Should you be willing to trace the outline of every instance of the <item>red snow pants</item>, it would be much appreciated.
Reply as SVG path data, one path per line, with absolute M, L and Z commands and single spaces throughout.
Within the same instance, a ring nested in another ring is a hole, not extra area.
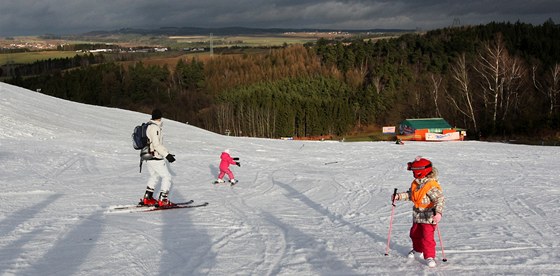
M 436 258 L 436 243 L 434 237 L 434 233 L 437 225 L 429 224 L 417 223 L 413 223 L 412 227 L 410 230 L 410 238 L 412 239 L 413 247 L 414 251 L 418 252 L 422 252 L 425 259 L 430 258 Z
M 221 168 L 220 166 L 220 172 L 218 176 L 219 179 L 221 179 L 227 174 L 230 180 L 235 178 L 234 177 L 234 176 L 230 169 L 226 167 L 227 168 Z

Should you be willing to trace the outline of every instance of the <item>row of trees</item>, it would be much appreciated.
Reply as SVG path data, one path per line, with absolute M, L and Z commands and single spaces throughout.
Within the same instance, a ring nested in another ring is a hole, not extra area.
M 89 54 L 87 55 L 76 55 L 72 58 L 59 58 L 36 61 L 30 64 L 7 64 L 0 66 L 0 77 L 18 77 L 38 75 L 45 75 L 54 74 L 67 69 L 79 67 L 86 67 L 92 65 L 106 62 L 104 55 L 97 55 Z
M 423 34 L 407 34 L 398 38 L 375 41 L 359 40 L 348 42 L 320 40 L 314 45 L 298 45 L 271 50 L 261 54 L 223 55 L 205 59 L 180 60 L 172 69 L 165 66 L 147 66 L 140 62 L 127 67 L 113 62 L 30 78 L 13 78 L 12 83 L 71 100 L 148 112 L 156 105 L 165 109 L 167 117 L 221 133 L 230 130 L 236 134 L 260 137 L 342 135 L 354 128 L 366 125 L 393 125 L 406 118 L 433 117 L 444 117 L 454 125 L 467 128 L 470 133 L 483 136 L 524 134 L 544 130 L 558 131 L 560 124 L 560 27 L 550 20 L 539 26 L 520 23 L 493 23 L 481 26 L 440 29 Z
M 273 82 L 262 82 L 246 87 L 237 89 L 221 94 L 218 100 L 218 104 L 215 109 L 218 131 L 222 133 L 228 128 L 235 133 L 242 133 L 250 136 L 265 137 L 322 135 L 329 134 L 343 134 L 348 131 L 354 120 L 351 107 L 350 90 L 344 82 L 331 78 L 324 78 L 320 76 L 313 78 L 303 78 L 289 79 Z
M 380 42 L 363 47 L 359 42 L 345 47 L 339 44 L 319 43 L 316 48 L 324 63 L 333 64 L 346 73 L 346 83 L 352 83 L 347 72 L 357 71 L 349 76 L 363 74 L 362 90 L 370 88 L 377 93 L 383 94 L 396 101 L 387 114 L 367 123 L 388 123 L 382 118 L 394 118 L 389 114 L 398 114 L 403 117 L 444 117 L 456 125 L 467 127 L 473 133 L 480 135 L 507 135 L 532 133 L 545 130 L 557 130 L 560 126 L 559 86 L 560 28 L 550 20 L 539 26 L 519 23 L 511 24 L 494 23 L 484 26 L 453 28 L 433 31 L 423 35 L 406 35 L 394 40 Z

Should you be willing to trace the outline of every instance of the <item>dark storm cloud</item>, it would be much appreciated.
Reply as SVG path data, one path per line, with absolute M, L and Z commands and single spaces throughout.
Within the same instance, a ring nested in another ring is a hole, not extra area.
M 550 18 L 555 22 L 560 22 L 560 0 L 523 1 L 519 0 L 481 0 L 459 1 L 411 0 L 372 0 L 368 1 L 352 0 L 329 0 L 325 1 L 285 0 L 275 1 L 243 0 L 239 1 L 223 0 L 99 0 L 95 1 L 71 0 L 0 0 L 0 35 L 37 34 L 51 33 L 58 34 L 76 33 L 97 30 L 111 30 L 123 28 L 198 27 L 219 27 L 238 26 L 268 28 L 274 27 L 297 28 L 368 29 L 380 28 L 431 29 L 449 26 L 456 20 L 468 25 L 485 24 L 492 21 L 501 22 L 514 22 L 518 21 L 535 24 L 541 24 Z

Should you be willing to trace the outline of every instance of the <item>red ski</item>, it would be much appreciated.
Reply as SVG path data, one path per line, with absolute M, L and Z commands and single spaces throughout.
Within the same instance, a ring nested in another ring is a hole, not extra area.
M 144 212 L 156 211 L 172 209 L 189 208 L 203 207 L 208 205 L 209 204 L 208 202 L 204 202 L 204 203 L 194 205 L 192 204 L 177 204 L 165 206 L 153 206 L 154 208 L 149 209 L 141 211 Z
M 139 205 L 141 204 L 133 205 L 123 205 L 113 206 L 109 208 L 108 213 L 122 213 L 145 212 L 170 209 L 186 208 L 190 208 L 207 206 L 209 202 L 200 203 L 202 204 L 192 205 L 195 201 L 191 200 L 186 202 L 174 203 L 173 205 L 165 206 L 160 207 L 156 205 Z

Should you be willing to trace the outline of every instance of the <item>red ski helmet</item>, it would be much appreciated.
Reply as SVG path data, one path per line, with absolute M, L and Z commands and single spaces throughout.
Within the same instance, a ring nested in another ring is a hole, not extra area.
M 412 171 L 415 179 L 416 177 L 417 179 L 426 177 L 431 171 L 432 173 L 432 163 L 427 159 L 426 159 L 419 156 L 412 162 L 408 162 L 408 167 L 407 169 Z

